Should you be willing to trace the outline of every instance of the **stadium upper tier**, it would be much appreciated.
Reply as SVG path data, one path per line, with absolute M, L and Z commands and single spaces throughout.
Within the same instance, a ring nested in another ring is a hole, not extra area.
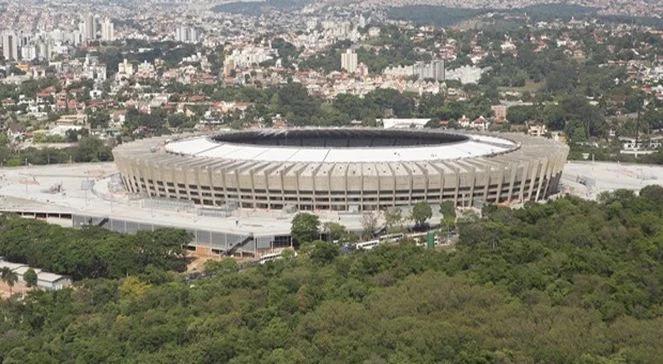
M 506 139 L 482 135 L 468 135 L 414 131 L 372 129 L 329 129 L 317 130 L 306 129 L 302 130 L 264 130 L 232 133 L 211 137 L 200 137 L 173 142 L 164 146 L 167 152 L 183 155 L 211 158 L 221 158 L 250 161 L 330 163 L 371 162 L 417 162 L 433 160 L 450 160 L 494 155 L 510 151 L 518 147 L 517 143 Z
M 236 205 L 247 208 L 279 209 L 289 206 L 305 210 L 327 209 L 334 210 L 370 210 L 409 205 L 421 201 L 437 203 L 446 199 L 465 206 L 483 202 L 497 203 L 515 201 L 540 200 L 555 192 L 568 152 L 568 146 L 548 139 L 531 137 L 521 134 L 474 134 L 431 130 L 339 129 L 293 129 L 289 130 L 256 130 L 227 132 L 215 135 L 164 137 L 141 140 L 121 145 L 112 151 L 127 190 L 138 194 L 159 198 L 192 200 L 196 204 L 213 206 Z

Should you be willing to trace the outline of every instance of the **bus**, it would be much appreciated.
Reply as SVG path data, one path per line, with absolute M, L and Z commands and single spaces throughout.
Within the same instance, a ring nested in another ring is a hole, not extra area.
M 376 247 L 380 244 L 380 240 L 378 239 L 374 240 L 372 240 L 364 242 L 360 242 L 356 244 L 356 248 L 362 250 L 370 250 Z
M 387 234 L 379 237 L 380 243 L 396 243 L 403 239 L 405 235 L 402 233 L 396 233 L 392 234 Z
M 283 257 L 282 255 L 283 251 L 282 249 L 281 251 L 262 255 L 258 261 L 259 264 L 263 265 L 269 262 L 284 258 Z M 294 252 L 294 256 L 298 256 L 296 252 Z

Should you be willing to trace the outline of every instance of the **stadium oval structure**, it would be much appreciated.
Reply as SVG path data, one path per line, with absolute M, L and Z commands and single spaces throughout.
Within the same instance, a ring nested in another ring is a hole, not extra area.
M 556 192 L 568 151 L 567 145 L 548 139 L 517 134 L 484 134 L 441 131 L 430 129 L 342 129 L 266 129 L 225 132 L 213 135 L 185 135 L 145 139 L 121 145 L 112 151 L 125 186 L 130 192 L 153 198 L 182 199 L 206 206 L 235 206 L 244 208 L 279 209 L 292 207 L 301 210 L 364 211 L 411 205 L 423 200 L 433 204 L 451 200 L 458 206 L 474 206 L 478 204 L 534 201 L 541 200 Z

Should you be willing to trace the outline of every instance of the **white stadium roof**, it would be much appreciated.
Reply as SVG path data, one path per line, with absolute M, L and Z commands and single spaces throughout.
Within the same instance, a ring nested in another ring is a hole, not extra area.
M 377 162 L 391 162 L 445 160 L 480 157 L 503 153 L 512 150 L 518 146 L 515 142 L 505 139 L 491 136 L 479 135 L 467 135 L 469 140 L 460 142 L 436 145 L 396 147 L 353 147 L 347 148 L 255 145 L 215 141 L 208 137 L 198 137 L 171 142 L 165 145 L 165 150 L 170 153 L 211 158 L 219 158 L 248 161 L 297 162 L 328 163 Z

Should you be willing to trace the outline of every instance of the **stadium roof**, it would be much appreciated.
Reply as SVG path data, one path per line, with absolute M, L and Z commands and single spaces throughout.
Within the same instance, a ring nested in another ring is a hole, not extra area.
M 478 135 L 467 135 L 469 139 L 461 142 L 446 144 L 418 146 L 383 147 L 361 147 L 347 148 L 325 147 L 281 146 L 257 145 L 216 141 L 208 137 L 198 137 L 176 141 L 166 144 L 165 149 L 169 153 L 211 158 L 219 158 L 250 161 L 334 163 L 369 162 L 392 162 L 444 160 L 453 160 L 494 155 L 504 153 L 517 148 L 518 144 L 509 140 L 492 136 Z

